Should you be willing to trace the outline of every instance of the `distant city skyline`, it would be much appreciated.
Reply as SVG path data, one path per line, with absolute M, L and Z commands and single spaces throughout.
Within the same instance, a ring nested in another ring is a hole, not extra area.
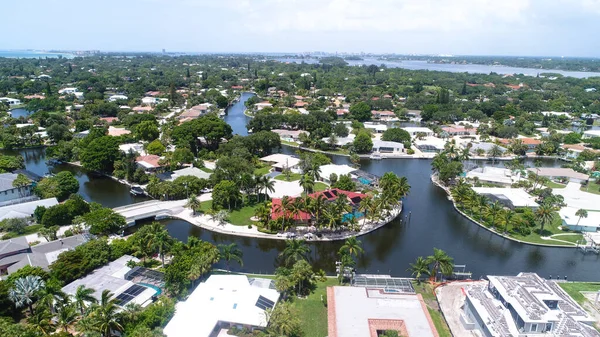
M 131 0 L 127 1 L 105 0 L 101 4 L 71 0 L 52 1 L 44 0 L 25 0 L 3 3 L 3 12 L 15 14 L 3 16 L 0 27 L 5 33 L 0 44 L 0 49 L 87 50 L 145 52 L 183 52 L 206 53 L 300 53 L 313 51 L 359 53 L 438 54 L 466 55 L 600 57 L 600 38 L 597 33 L 600 16 L 600 0 L 379 0 L 222 0 L 216 1 L 194 0 Z

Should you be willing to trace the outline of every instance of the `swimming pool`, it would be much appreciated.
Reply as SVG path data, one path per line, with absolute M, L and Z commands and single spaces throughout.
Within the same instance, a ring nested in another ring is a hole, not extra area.
M 352 213 L 347 213 L 343 215 L 342 220 L 344 222 L 345 222 L 349 221 L 355 217 L 358 218 L 360 218 L 364 216 L 364 213 L 362 212 L 356 211 Z
M 154 285 L 145 283 L 136 283 L 139 285 L 144 286 L 148 288 L 154 289 L 156 292 L 155 296 L 161 295 L 162 291 L 161 288 L 158 287 Z
M 363 177 L 359 177 L 358 179 L 360 183 L 364 184 L 365 185 L 369 185 L 371 182 L 372 181 L 368 179 Z

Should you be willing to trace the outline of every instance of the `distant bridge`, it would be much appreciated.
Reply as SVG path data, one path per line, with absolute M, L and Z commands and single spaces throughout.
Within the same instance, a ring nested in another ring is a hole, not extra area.
M 164 201 L 152 200 L 115 208 L 112 210 L 125 217 L 128 225 L 133 225 L 138 220 L 160 217 L 167 217 L 182 212 L 188 200 Z

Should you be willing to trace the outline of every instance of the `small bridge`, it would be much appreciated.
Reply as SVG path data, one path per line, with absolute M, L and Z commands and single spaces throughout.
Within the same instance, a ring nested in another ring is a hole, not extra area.
M 180 213 L 184 208 L 188 200 L 166 201 L 151 200 L 153 201 L 148 201 L 115 208 L 113 210 L 126 218 L 128 226 L 134 225 L 136 221 L 146 219 L 159 217 L 165 217 Z

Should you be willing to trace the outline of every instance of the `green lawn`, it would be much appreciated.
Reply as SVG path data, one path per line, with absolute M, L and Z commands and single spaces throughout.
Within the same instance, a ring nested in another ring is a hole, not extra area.
M 581 293 L 581 291 L 591 291 L 595 292 L 600 290 L 600 283 L 573 282 L 559 282 L 559 286 L 572 297 L 575 301 L 581 305 L 586 301 L 585 297 Z
M 326 282 L 319 282 L 315 291 L 306 298 L 302 299 L 296 298 L 292 298 L 292 305 L 298 312 L 303 332 L 305 337 L 323 337 L 328 335 L 328 331 L 327 308 L 321 300 L 321 295 L 326 301 L 327 297 L 326 287 L 339 285 L 337 278 L 327 278 Z
M 249 219 L 254 216 L 254 212 L 258 205 L 256 204 L 249 204 L 241 208 L 232 210 L 229 215 L 226 221 L 234 225 L 239 226 L 245 226 L 254 224 L 256 223 Z M 200 207 L 198 211 L 206 213 L 211 211 L 212 205 L 212 200 L 208 200 L 201 202 Z
M 208 173 L 212 173 L 214 171 L 210 169 L 205 167 L 203 167 L 199 169 L 201 169 L 201 170 Z
M 23 233 L 9 232 L 5 233 L 2 239 L 8 239 L 16 237 L 28 235 L 36 233 L 42 228 L 43 228 L 43 225 L 39 224 L 34 224 L 36 225 L 32 225 L 25 227 Z
M 439 308 L 435 294 L 434 294 L 432 285 L 426 282 L 419 284 L 415 281 L 413 281 L 413 287 L 417 293 L 421 294 L 427 306 L 430 315 L 437 330 L 440 337 L 451 337 L 452 335 L 448 326 Z
M 289 180 L 283 173 L 275 177 L 276 180 L 285 181 L 296 181 L 301 179 L 302 175 L 297 173 L 292 173 L 291 172 Z
M 545 185 L 547 187 L 554 189 L 561 189 L 566 187 L 566 185 L 557 183 L 552 181 L 548 181 Z
M 321 182 L 316 182 L 314 186 L 314 191 L 317 192 L 325 190 L 329 188 L 330 187 L 326 184 Z
M 591 181 L 586 185 L 588 186 L 582 186 L 580 190 L 582 191 L 591 193 L 596 194 L 600 194 L 600 184 L 596 184 L 596 183 Z
M 568 231 L 564 231 L 558 228 L 562 223 L 562 221 L 556 213 L 554 220 L 551 224 L 547 224 L 544 228 L 543 236 L 539 234 L 539 226 L 532 228 L 531 233 L 525 236 L 518 233 L 514 233 L 510 235 L 510 236 L 523 241 L 534 243 L 546 244 L 551 245 L 566 245 L 566 243 L 557 241 L 549 240 L 545 240 L 540 237 L 545 236 L 550 236 L 556 234 L 570 233 Z M 566 236 L 559 236 L 555 238 L 557 239 L 572 242 L 574 243 L 583 238 L 582 234 L 574 233 L 572 235 Z
M 269 166 L 263 166 L 265 167 L 255 169 L 254 171 L 254 175 L 259 176 L 263 176 L 269 173 L 271 169 L 271 167 Z

